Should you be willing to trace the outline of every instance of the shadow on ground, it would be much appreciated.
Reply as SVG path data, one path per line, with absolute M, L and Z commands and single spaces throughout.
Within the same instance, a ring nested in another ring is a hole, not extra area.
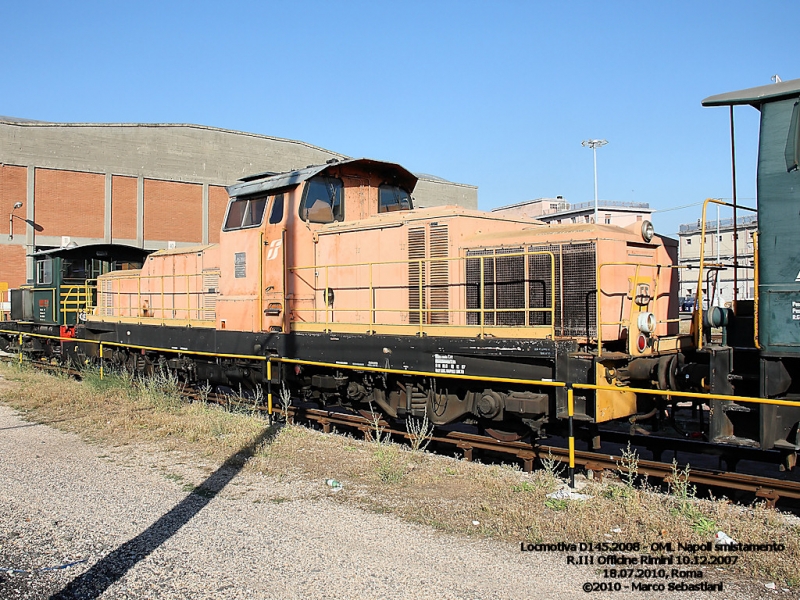
M 272 440 L 278 430 L 274 427 L 269 427 L 254 438 L 251 442 L 229 457 L 221 466 L 196 488 L 183 500 L 144 531 L 104 557 L 84 573 L 71 581 L 60 591 L 51 596 L 51 600 L 84 599 L 97 598 L 122 577 L 133 567 L 148 556 L 173 536 L 231 482 L 261 445 Z

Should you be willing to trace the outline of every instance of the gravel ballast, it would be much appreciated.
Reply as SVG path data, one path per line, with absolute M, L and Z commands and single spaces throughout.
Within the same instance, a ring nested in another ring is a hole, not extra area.
M 0 406 L 0 567 L 33 571 L 29 573 L 0 572 L 0 598 L 94 597 L 119 598 L 556 598 L 582 596 L 581 583 L 601 580 L 591 567 L 566 566 L 562 553 L 521 552 L 518 545 L 453 536 L 322 498 L 298 498 L 297 486 L 326 486 L 323 482 L 295 482 L 209 465 L 170 452 L 145 452 L 144 447 L 111 448 L 87 444 L 74 435 L 22 420 L 9 407 Z M 211 479 L 226 486 L 190 488 L 180 473 L 193 482 L 212 471 Z M 713 594 L 681 597 L 752 597 L 752 593 Z M 40 571 L 43 567 L 55 567 L 77 562 L 63 569 Z M 624 597 L 655 597 L 627 592 Z

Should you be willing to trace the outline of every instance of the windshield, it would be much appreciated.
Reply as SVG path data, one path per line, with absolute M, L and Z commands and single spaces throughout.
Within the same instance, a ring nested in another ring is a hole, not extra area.
M 308 181 L 300 207 L 299 215 L 303 220 L 316 223 L 327 223 L 344 220 L 343 199 L 343 184 L 340 179 L 329 177 L 314 177 Z

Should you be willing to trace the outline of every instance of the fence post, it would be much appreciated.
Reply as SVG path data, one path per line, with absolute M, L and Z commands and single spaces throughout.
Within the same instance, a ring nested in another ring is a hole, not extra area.
M 101 341 L 99 345 L 100 363 L 100 379 L 102 380 L 104 376 L 103 359 L 103 345 Z
M 18 341 L 19 351 L 19 358 L 18 356 L 19 364 L 21 365 L 23 361 L 23 351 L 22 353 L 23 336 L 21 332 L 19 335 Z

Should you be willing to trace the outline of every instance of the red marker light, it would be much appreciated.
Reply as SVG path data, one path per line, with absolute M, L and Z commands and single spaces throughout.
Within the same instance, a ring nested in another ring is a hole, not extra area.
M 647 345 L 647 341 L 646 337 L 642 334 L 640 334 L 637 339 L 637 348 L 640 353 L 645 351 L 644 350 L 646 349 Z

